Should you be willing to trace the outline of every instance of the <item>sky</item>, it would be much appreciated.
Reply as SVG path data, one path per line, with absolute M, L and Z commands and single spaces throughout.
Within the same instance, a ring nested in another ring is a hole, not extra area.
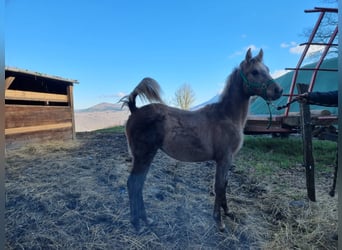
M 74 99 L 75 109 L 84 109 L 103 102 L 115 103 L 124 95 L 128 95 L 144 77 L 151 77 L 158 81 L 161 86 L 163 99 L 171 105 L 176 91 L 184 84 L 190 85 L 195 95 L 194 106 L 207 101 L 222 91 L 227 77 L 232 71 L 244 59 L 247 49 L 251 48 L 255 56 L 262 47 L 264 53 L 264 62 L 270 69 L 271 74 L 275 77 L 287 67 L 295 67 L 300 56 L 299 44 L 305 42 L 304 31 L 313 27 L 318 17 L 318 13 L 304 13 L 304 11 L 316 7 L 337 7 L 337 3 L 329 4 L 320 0 L 303 1 L 293 0 L 282 1 L 256 0 L 235 1 L 219 0 L 208 1 L 202 0 L 69 0 L 5 0 L 5 65 L 75 80 L 80 83 L 74 85 Z

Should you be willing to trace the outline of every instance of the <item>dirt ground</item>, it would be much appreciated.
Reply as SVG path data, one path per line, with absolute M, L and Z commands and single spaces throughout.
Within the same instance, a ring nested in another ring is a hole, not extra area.
M 75 112 L 75 128 L 76 132 L 84 132 L 93 131 L 105 128 L 116 126 L 120 126 L 124 125 L 127 120 L 129 115 L 129 111 L 125 110 L 121 110 L 123 111 L 107 111 L 85 112 Z
M 331 174 L 318 176 L 316 182 L 318 202 L 311 202 L 306 198 L 305 175 L 303 168 L 282 171 L 274 178 L 255 179 L 248 165 L 234 168 L 230 174 L 227 192 L 228 204 L 235 218 L 224 218 L 227 228 L 226 232 L 218 232 L 212 217 L 214 198 L 212 190 L 215 167 L 214 162 L 194 163 L 185 163 L 174 160 L 159 152 L 155 158 L 145 183 L 144 196 L 147 214 L 155 220 L 151 227 L 146 227 L 138 235 L 130 224 L 128 196 L 126 185 L 131 160 L 128 153 L 125 135 L 117 133 L 78 133 L 76 141 L 32 145 L 6 152 L 6 249 L 337 249 L 337 197 L 331 198 L 328 194 L 331 182 Z M 237 156 L 236 165 L 244 165 L 243 151 Z

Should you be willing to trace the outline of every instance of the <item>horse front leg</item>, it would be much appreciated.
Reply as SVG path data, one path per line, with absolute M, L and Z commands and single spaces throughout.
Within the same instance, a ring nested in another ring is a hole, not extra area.
M 225 215 L 229 215 L 229 213 L 226 196 L 226 189 L 228 181 L 228 171 L 231 165 L 232 159 L 232 157 L 229 157 L 224 160 L 218 161 L 217 162 L 215 178 L 215 186 L 214 184 L 215 192 L 215 198 L 214 211 L 213 216 L 220 231 L 224 231 L 225 229 L 225 225 L 222 221 L 221 212 L 221 207 L 223 210 Z

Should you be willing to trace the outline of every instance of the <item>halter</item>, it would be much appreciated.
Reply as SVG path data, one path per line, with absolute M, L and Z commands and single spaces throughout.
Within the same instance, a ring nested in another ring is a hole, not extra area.
M 240 75 L 243 80 L 244 85 L 247 90 L 247 93 L 250 95 L 255 95 L 256 93 L 260 93 L 260 96 L 268 102 L 267 99 L 267 89 L 270 85 L 271 84 L 276 82 L 272 79 L 271 79 L 268 81 L 263 83 L 253 82 L 249 82 L 247 78 L 242 71 L 241 69 L 240 71 Z
M 271 127 L 272 123 L 272 113 L 270 107 L 271 101 L 267 100 L 267 89 L 270 85 L 271 84 L 276 82 L 272 79 L 264 83 L 253 82 L 249 82 L 247 78 L 242 71 L 241 69 L 240 71 L 240 75 L 243 80 L 244 85 L 247 90 L 247 93 L 250 95 L 255 95 L 255 93 L 260 93 L 260 95 L 266 102 L 268 107 L 269 115 L 270 113 L 269 122 L 267 129 L 268 129 Z

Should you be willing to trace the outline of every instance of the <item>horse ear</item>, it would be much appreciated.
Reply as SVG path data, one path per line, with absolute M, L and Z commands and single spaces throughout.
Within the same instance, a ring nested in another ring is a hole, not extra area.
M 249 48 L 246 54 L 245 61 L 248 62 L 252 59 L 252 57 L 251 48 Z
M 257 60 L 261 62 L 263 59 L 263 51 L 264 50 L 260 49 L 259 53 L 256 58 Z

